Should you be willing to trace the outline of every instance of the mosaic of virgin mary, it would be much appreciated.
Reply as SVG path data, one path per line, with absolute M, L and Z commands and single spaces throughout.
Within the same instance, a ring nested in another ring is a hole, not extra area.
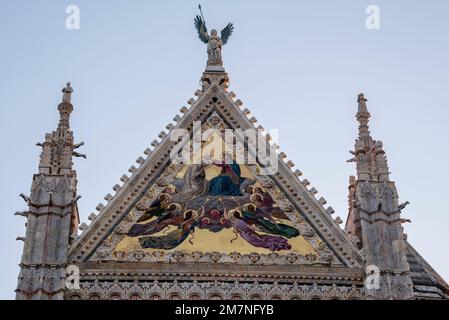
M 151 205 L 127 234 L 131 237 L 138 237 L 141 248 L 163 249 L 168 250 L 175 248 L 187 239 L 190 234 L 194 234 L 196 228 L 219 232 L 224 229 L 232 228 L 235 234 L 254 246 L 275 251 L 292 249 L 287 239 L 299 236 L 298 230 L 291 226 L 278 222 L 277 219 L 289 219 L 279 208 L 274 206 L 274 202 L 270 195 L 257 185 L 255 180 L 242 177 L 240 166 L 232 158 L 206 165 L 189 165 L 182 179 L 174 182 L 174 188 L 168 188 Z M 206 168 L 213 166 L 219 169 L 219 174 L 210 180 L 206 179 Z M 159 235 L 164 229 L 173 231 Z

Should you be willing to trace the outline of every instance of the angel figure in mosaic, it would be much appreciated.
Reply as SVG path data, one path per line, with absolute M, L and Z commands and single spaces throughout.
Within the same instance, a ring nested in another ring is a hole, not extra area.
M 196 228 L 204 229 L 217 233 L 225 229 L 233 229 L 236 234 L 249 243 L 254 246 L 268 249 L 272 251 L 287 250 L 291 248 L 288 239 L 299 235 L 298 229 L 280 222 L 287 219 L 284 212 L 280 208 L 276 207 L 272 198 L 263 188 L 255 186 L 256 180 L 242 177 L 240 165 L 230 159 L 224 159 L 212 164 L 196 164 L 188 166 L 181 181 L 174 182 L 176 187 L 164 190 L 129 231 L 128 236 L 137 237 L 142 248 L 164 249 L 169 250 L 175 248 L 187 239 L 190 234 L 194 235 Z M 206 179 L 206 167 L 217 166 L 222 169 L 219 174 L 209 180 Z

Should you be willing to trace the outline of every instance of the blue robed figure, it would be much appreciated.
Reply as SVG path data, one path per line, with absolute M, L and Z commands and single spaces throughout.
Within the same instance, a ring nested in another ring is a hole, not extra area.
M 219 176 L 213 178 L 209 183 L 209 190 L 208 194 L 215 196 L 242 196 L 241 190 L 240 186 L 244 179 L 241 176 L 241 170 L 239 165 L 233 159 L 229 157 L 227 162 L 224 160 L 223 162 L 213 164 L 222 168 Z

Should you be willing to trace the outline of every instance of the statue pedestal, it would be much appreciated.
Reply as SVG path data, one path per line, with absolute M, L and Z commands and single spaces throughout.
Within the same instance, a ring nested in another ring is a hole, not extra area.
M 208 72 L 225 72 L 225 69 L 221 66 L 207 66 L 205 71 Z

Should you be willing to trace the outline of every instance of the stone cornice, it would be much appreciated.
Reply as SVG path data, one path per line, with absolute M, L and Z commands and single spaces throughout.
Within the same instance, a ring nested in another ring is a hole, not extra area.
M 140 280 L 189 280 L 206 281 L 220 279 L 223 281 L 263 281 L 270 282 L 279 281 L 309 283 L 314 282 L 327 283 L 354 284 L 363 285 L 364 270 L 360 269 L 340 267 L 309 266 L 287 265 L 280 266 L 278 265 L 249 265 L 221 264 L 190 262 L 176 263 L 160 263 L 128 262 L 118 263 L 110 262 L 106 263 L 102 262 L 90 262 L 77 264 L 80 269 L 80 275 L 83 280 L 106 280 L 110 279 L 129 280 L 139 279 Z

